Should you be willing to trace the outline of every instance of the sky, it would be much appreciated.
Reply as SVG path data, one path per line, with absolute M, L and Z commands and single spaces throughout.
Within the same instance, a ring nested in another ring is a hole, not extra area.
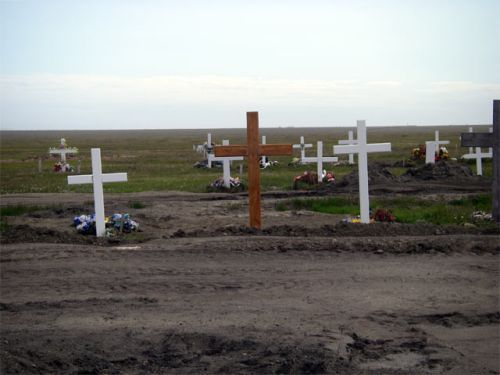
M 259 111 L 261 127 L 355 126 L 356 120 L 365 119 L 368 125 L 415 125 L 490 124 L 492 120 L 492 100 L 500 97 L 500 0 L 324 0 L 297 1 L 259 0 L 248 1 L 200 0 L 166 1 L 142 0 L 0 0 L 0 124 L 2 130 L 42 130 L 135 129 L 226 128 L 245 127 L 246 111 Z

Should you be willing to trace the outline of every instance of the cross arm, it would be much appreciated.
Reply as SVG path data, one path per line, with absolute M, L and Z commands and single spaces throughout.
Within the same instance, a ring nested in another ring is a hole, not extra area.
M 461 133 L 461 147 L 494 147 L 494 138 L 491 133 Z
M 259 154 L 262 155 L 270 156 L 283 155 L 292 155 L 293 151 L 292 145 L 290 144 L 271 144 L 269 145 L 260 145 L 259 148 Z
M 123 182 L 128 180 L 127 173 L 107 173 L 102 175 L 102 182 Z
M 216 157 L 224 157 L 243 156 L 247 156 L 247 146 L 245 145 L 231 145 L 227 146 L 215 146 L 214 149 L 214 153 Z
M 68 176 L 68 183 L 69 185 L 74 184 L 89 184 L 93 182 L 93 176 L 91 175 L 77 175 L 75 176 Z

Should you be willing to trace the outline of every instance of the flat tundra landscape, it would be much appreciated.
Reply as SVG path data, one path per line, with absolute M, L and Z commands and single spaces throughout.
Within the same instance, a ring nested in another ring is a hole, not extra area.
M 350 213 L 328 213 L 303 206 L 309 200 L 334 199 L 357 202 L 356 166 L 326 166 L 337 174 L 334 185 L 292 188 L 292 177 L 316 166 L 288 166 L 285 157 L 274 170 L 262 170 L 262 230 L 249 229 L 247 192 L 206 192 L 205 187 L 222 171 L 192 168 L 193 163 L 204 157 L 191 147 L 207 138 L 203 132 L 118 133 L 114 137 L 78 132 L 27 134 L 2 132 L 1 165 L 1 197 L 0 372 L 4 374 L 467 374 L 499 374 L 500 355 L 499 259 L 500 243 L 498 224 L 470 221 L 465 202 L 481 202 L 491 195 L 491 164 L 485 164 L 485 176 L 474 176 L 474 164 L 450 161 L 429 167 L 408 160 L 412 148 L 434 137 L 434 128 L 413 129 L 398 137 L 396 130 L 369 130 L 368 141 L 393 142 L 393 153 L 369 159 L 370 197 L 373 202 L 423 202 L 427 207 L 441 204 L 462 210 L 464 219 L 440 224 L 427 217 L 412 221 L 408 219 L 368 224 L 349 223 Z M 73 165 L 80 159 L 81 174 L 89 173 L 90 146 L 102 148 L 104 172 L 127 172 L 129 182 L 105 185 L 106 215 L 127 212 L 139 225 L 139 231 L 100 238 L 78 233 L 72 223 L 74 216 L 94 212 L 91 186 L 67 186 L 66 174 L 51 172 L 55 160 L 44 157 L 63 135 L 81 154 L 68 160 Z M 267 143 L 297 142 L 301 134 L 308 140 L 307 129 L 281 129 L 268 132 Z M 460 128 L 442 129 L 442 138 L 449 136 L 451 158 L 468 151 L 455 145 Z M 314 130 L 309 141 L 326 140 L 327 130 Z M 239 131 L 230 131 L 231 144 L 244 141 Z M 43 156 L 41 173 L 38 169 L 38 157 Z

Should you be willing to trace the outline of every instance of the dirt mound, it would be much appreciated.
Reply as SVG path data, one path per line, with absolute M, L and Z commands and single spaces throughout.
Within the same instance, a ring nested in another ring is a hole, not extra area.
M 97 237 L 94 235 L 86 235 L 78 233 L 72 226 L 65 229 L 60 230 L 49 227 L 33 226 L 22 224 L 20 225 L 9 225 L 1 231 L 0 243 L 8 244 L 9 243 L 62 243 L 81 244 L 107 246 L 127 243 L 138 243 L 146 241 L 148 239 L 140 233 L 138 234 L 128 235 L 124 233 L 118 233 L 111 237 Z
M 399 180 L 398 177 L 391 173 L 388 168 L 389 166 L 383 163 L 374 162 L 369 164 L 368 173 L 369 182 L 376 184 L 388 184 Z M 352 186 L 359 187 L 359 174 L 358 169 L 355 169 L 341 179 L 336 185 L 340 187 Z
M 470 168 L 466 165 L 458 163 L 446 161 L 439 161 L 434 164 L 426 164 L 420 167 L 408 169 L 406 173 L 401 176 L 403 180 L 417 179 L 422 180 L 451 179 L 459 179 L 475 177 Z

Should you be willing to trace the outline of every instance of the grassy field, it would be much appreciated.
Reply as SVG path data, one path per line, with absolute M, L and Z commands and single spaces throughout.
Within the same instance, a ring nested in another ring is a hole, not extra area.
M 194 169 L 193 164 L 203 158 L 193 150 L 193 145 L 203 143 L 206 139 L 208 130 L 135 130 L 130 131 L 36 131 L 28 132 L 0 131 L 0 194 L 42 192 L 91 192 L 91 185 L 68 186 L 66 175 L 52 172 L 52 167 L 58 158 L 48 158 L 48 148 L 58 146 L 60 137 L 66 138 L 68 146 L 80 148 L 77 156 L 67 160 L 76 168 L 77 160 L 81 160 L 81 174 L 91 173 L 90 148 L 101 147 L 103 172 L 127 172 L 129 182 L 105 184 L 105 192 L 171 191 L 204 192 L 208 184 L 222 173 L 221 169 Z M 450 157 L 458 158 L 469 150 L 459 147 L 459 133 L 468 131 L 468 126 L 457 126 L 427 127 L 406 126 L 402 127 L 368 127 L 368 139 L 369 143 L 392 142 L 392 152 L 371 154 L 368 159 L 392 162 L 407 160 L 412 148 L 434 138 L 434 130 L 440 130 L 440 138 L 450 141 L 449 149 Z M 306 143 L 315 143 L 319 140 L 324 140 L 324 155 L 333 155 L 332 147 L 338 140 L 347 138 L 347 131 L 355 128 L 262 128 L 261 135 L 267 135 L 267 143 L 298 143 L 300 136 L 304 136 Z M 262 190 L 291 189 L 293 176 L 301 173 L 306 169 L 315 170 L 315 165 L 294 167 L 286 166 L 292 157 L 275 157 L 281 165 L 262 171 Z M 225 138 L 233 144 L 246 142 L 246 129 L 211 129 L 212 140 L 218 144 Z M 352 167 L 333 167 L 334 174 L 338 179 L 350 171 Z M 491 162 L 487 161 L 483 167 L 484 175 L 491 175 Z M 488 132 L 488 125 L 474 127 L 476 131 Z M 38 157 L 43 157 L 42 173 L 38 172 Z M 404 169 L 394 168 L 393 173 L 402 173 Z M 315 149 L 309 149 L 307 155 L 315 155 Z M 470 162 L 471 169 L 475 169 L 475 162 Z M 239 174 L 235 169 L 232 176 Z M 295 156 L 300 153 L 296 149 Z M 347 155 L 340 158 L 346 160 Z

